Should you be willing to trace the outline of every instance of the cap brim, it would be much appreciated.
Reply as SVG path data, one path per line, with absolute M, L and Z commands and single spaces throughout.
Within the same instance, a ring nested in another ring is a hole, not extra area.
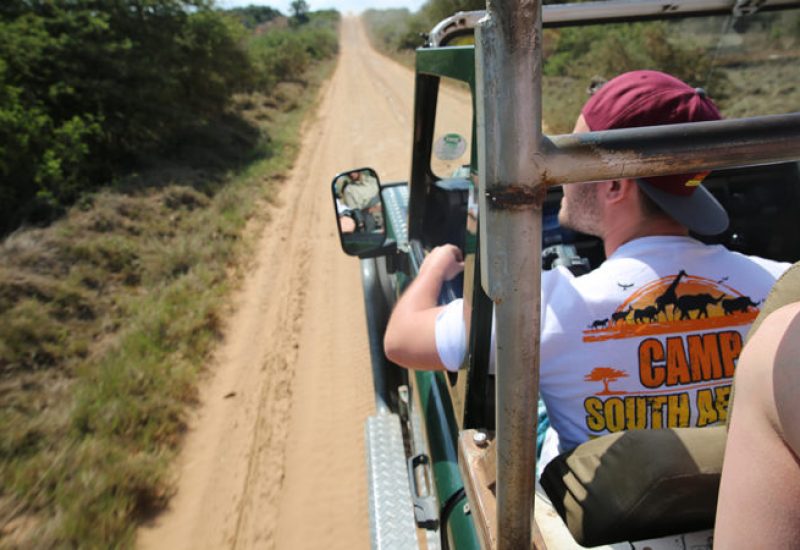
M 671 217 L 697 234 L 707 236 L 717 235 L 725 231 L 729 225 L 729 218 L 727 212 L 711 193 L 701 184 L 690 196 L 678 196 L 659 189 L 643 179 L 637 179 L 638 186 Z

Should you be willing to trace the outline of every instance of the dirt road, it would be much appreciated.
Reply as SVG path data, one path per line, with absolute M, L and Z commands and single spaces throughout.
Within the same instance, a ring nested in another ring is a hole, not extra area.
M 202 405 L 193 418 L 178 464 L 178 490 L 167 511 L 140 530 L 137 542 L 141 548 L 188 549 L 214 548 L 353 549 L 370 547 L 363 433 L 364 420 L 374 410 L 358 260 L 344 255 L 339 248 L 329 190 L 332 175 L 343 169 L 368 165 L 376 169 L 384 182 L 408 178 L 413 96 L 413 73 L 370 50 L 359 20 L 347 17 L 342 23 L 342 49 L 337 71 L 322 93 L 318 111 L 305 130 L 301 154 L 256 249 L 248 275 L 235 301 L 235 311 L 227 325 L 225 342 L 217 352 L 202 392 Z

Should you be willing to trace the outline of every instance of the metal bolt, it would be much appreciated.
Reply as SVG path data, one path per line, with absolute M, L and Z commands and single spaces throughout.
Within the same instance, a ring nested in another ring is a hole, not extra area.
M 488 437 L 486 433 L 478 431 L 473 436 L 473 442 L 479 447 L 486 447 L 488 444 Z

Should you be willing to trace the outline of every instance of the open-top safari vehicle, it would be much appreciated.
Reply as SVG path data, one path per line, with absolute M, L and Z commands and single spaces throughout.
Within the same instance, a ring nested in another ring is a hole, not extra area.
M 439 24 L 417 52 L 412 165 L 408 182 L 383 185 L 380 192 L 380 223 L 353 227 L 341 221 L 348 208 L 340 191 L 353 169 L 338 175 L 332 184 L 344 252 L 360 257 L 377 409 L 366 425 L 373 548 L 433 548 L 566 548 L 607 544 L 614 548 L 710 548 L 718 480 L 724 444 L 724 405 L 715 419 L 719 428 L 637 431 L 648 439 L 624 445 L 615 469 L 591 463 L 590 474 L 564 465 L 559 498 L 547 495 L 535 480 L 539 345 L 540 271 L 558 263 L 579 271 L 597 265 L 603 258 L 597 240 L 559 228 L 556 217 L 562 184 L 715 169 L 705 184 L 729 210 L 732 227 L 717 240 L 736 250 L 784 260 L 800 259 L 800 220 L 791 210 L 800 198 L 800 112 L 701 123 L 578 134 L 544 135 L 542 120 L 544 29 L 669 19 L 673 25 L 694 23 L 697 17 L 718 17 L 729 31 L 782 9 L 796 18 L 800 3 L 786 0 L 660 0 L 591 2 L 542 6 L 538 0 L 490 1 L 486 12 L 459 13 Z M 464 276 L 443 288 L 442 303 L 463 295 L 468 329 L 468 352 L 459 374 L 405 371 L 387 361 L 382 350 L 383 333 L 394 302 L 415 276 L 427 250 L 448 241 L 462 247 L 466 262 Z M 460 82 L 468 92 L 474 112 L 465 132 L 440 126 L 444 90 Z M 606 449 L 620 444 L 621 431 L 589 443 L 611 438 Z M 374 213 L 376 201 L 366 201 L 362 214 Z M 490 349 L 493 310 L 497 343 Z M 362 176 L 378 178 L 370 168 L 361 168 Z M 490 373 L 489 354 L 494 353 L 495 373 Z M 669 489 L 648 492 L 642 485 Z M 796 49 L 793 82 L 797 85 Z

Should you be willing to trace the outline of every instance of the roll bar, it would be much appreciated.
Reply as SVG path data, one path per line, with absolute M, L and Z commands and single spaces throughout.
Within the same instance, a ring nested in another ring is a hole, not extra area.
M 638 1 L 622 0 L 610 0 L 568 4 L 557 4 L 544 6 L 541 21 L 544 28 L 619 22 L 630 22 L 660 19 L 722 15 L 743 16 L 762 11 L 780 10 L 800 7 L 799 0 L 642 0 Z M 426 46 L 437 47 L 446 44 L 452 35 L 473 30 L 487 12 L 482 10 L 457 13 L 439 22 L 429 34 Z
M 541 0 L 488 0 L 486 13 L 476 26 L 476 61 L 480 223 L 481 278 L 484 289 L 496 306 L 497 549 L 530 548 L 534 490 L 536 406 L 539 378 L 539 357 L 542 206 L 547 186 L 574 182 L 668 174 L 761 164 L 796 159 L 800 156 L 800 113 L 669 126 L 627 129 L 547 137 L 542 134 L 542 41 L 543 13 Z M 728 10 L 748 3 L 716 0 L 609 2 L 544 8 L 545 17 L 561 9 L 583 11 L 583 18 L 596 8 L 642 13 L 656 5 L 675 6 L 676 10 L 725 4 Z M 792 3 L 780 1 L 755 2 L 760 6 Z

